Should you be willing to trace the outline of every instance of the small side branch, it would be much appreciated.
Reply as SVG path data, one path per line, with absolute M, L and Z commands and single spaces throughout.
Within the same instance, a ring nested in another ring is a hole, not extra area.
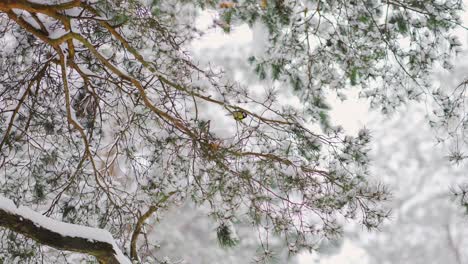
M 155 212 L 156 212 L 157 208 L 156 206 L 150 206 L 150 207 L 147 212 L 142 215 L 142 216 L 138 218 L 135 229 L 132 235 L 131 240 L 130 252 L 130 256 L 132 260 L 138 260 L 136 245 L 137 240 L 142 228 L 145 221 Z
M 166 195 L 165 195 L 154 205 L 150 206 L 146 212 L 138 218 L 134 231 L 131 238 L 130 251 L 130 259 L 139 261 L 138 260 L 136 245 L 138 238 L 138 237 L 145 222 L 151 215 L 157 211 L 160 206 L 166 202 L 170 197 L 176 193 L 177 192 L 171 192 Z

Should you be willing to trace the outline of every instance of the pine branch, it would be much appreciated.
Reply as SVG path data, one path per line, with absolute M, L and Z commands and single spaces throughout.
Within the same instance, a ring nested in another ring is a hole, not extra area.
M 50 246 L 57 249 L 71 251 L 88 254 L 97 258 L 100 263 L 111 264 L 117 264 L 130 263 L 116 247 L 115 244 L 108 242 L 113 240 L 112 236 L 107 231 L 100 229 L 81 226 L 57 221 L 51 218 L 46 217 L 23 206 L 16 207 L 12 201 L 0 196 L 0 226 L 28 237 L 42 244 Z M 81 238 L 79 230 L 84 230 Z M 94 235 L 92 238 L 85 236 L 90 234 Z M 95 238 L 98 234 L 100 240 Z

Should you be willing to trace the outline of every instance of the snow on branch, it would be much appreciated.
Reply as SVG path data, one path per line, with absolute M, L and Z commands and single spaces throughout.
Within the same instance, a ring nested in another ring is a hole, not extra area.
M 115 243 L 111 234 L 105 230 L 61 222 L 45 216 L 26 207 L 22 206 L 17 207 L 10 199 L 0 196 L 0 226 L 4 227 L 33 239 L 39 243 L 53 247 L 60 250 L 65 250 L 89 254 L 95 256 L 101 263 L 112 264 L 128 264 L 131 262 L 122 253 Z

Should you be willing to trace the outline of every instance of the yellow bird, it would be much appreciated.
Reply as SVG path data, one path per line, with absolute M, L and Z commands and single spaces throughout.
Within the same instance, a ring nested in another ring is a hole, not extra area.
M 238 121 L 240 121 L 244 119 L 248 116 L 246 112 L 239 110 L 237 110 L 232 112 L 233 118 Z

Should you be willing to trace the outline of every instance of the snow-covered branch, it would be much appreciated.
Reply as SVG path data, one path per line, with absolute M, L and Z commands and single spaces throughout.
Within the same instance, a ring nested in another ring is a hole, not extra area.
M 105 230 L 61 222 L 45 216 L 26 207 L 22 206 L 17 207 L 12 200 L 0 196 L 0 226 L 4 227 L 33 239 L 39 243 L 53 247 L 57 249 L 78 252 L 93 255 L 102 263 L 113 264 L 127 264 L 131 262 L 122 253 L 115 243 L 111 234 Z

